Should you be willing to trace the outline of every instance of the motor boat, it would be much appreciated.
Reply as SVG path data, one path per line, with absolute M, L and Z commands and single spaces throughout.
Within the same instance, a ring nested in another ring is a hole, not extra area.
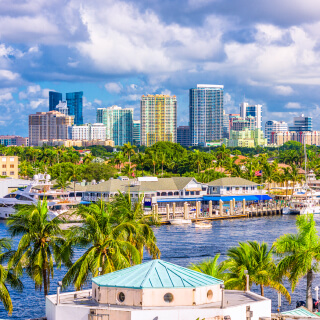
M 212 227 L 212 223 L 208 221 L 197 221 L 199 222 L 195 222 L 194 225 L 196 228 L 207 229 L 211 229 Z
M 286 215 L 298 215 L 311 214 L 320 213 L 320 206 L 319 201 L 320 200 L 309 197 L 311 198 L 303 199 L 297 199 L 293 200 L 289 203 L 287 207 L 283 208 L 283 214 Z
M 46 174 L 39 174 L 34 176 L 33 180 L 30 183 L 26 188 L 20 188 L 13 192 L 8 194 L 2 198 L 0 198 L 0 219 L 8 219 L 11 215 L 15 213 L 19 205 L 35 205 L 39 201 L 47 200 L 47 205 L 49 210 L 48 215 L 51 219 L 60 214 L 66 212 L 69 206 L 74 205 L 80 203 L 69 198 L 69 192 L 61 190 L 51 190 L 52 184 L 50 181 L 50 175 Z M 59 207 L 60 204 L 65 206 L 63 208 Z
M 192 222 L 192 220 L 191 219 L 177 218 L 172 218 L 174 219 L 169 219 L 170 224 L 174 225 L 178 225 L 191 224 Z

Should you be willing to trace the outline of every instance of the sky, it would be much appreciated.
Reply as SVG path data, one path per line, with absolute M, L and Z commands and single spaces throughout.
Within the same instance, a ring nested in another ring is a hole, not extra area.
M 134 118 L 138 120 L 141 94 L 176 94 L 178 101 L 178 125 L 188 125 L 188 90 L 199 84 L 215 84 L 224 85 L 224 107 L 227 113 L 239 113 L 239 104 L 244 101 L 263 105 L 263 120 L 282 120 L 292 123 L 292 117 L 302 113 L 313 117 L 313 128 L 320 131 L 320 0 L 185 0 L 128 0 L 124 1 L 102 0 L 83 1 L 79 0 L 0 0 L 0 134 L 28 135 L 28 114 L 48 110 L 48 92 L 52 90 L 64 93 L 76 91 L 84 91 L 84 122 L 95 122 L 97 108 L 115 105 L 134 108 Z

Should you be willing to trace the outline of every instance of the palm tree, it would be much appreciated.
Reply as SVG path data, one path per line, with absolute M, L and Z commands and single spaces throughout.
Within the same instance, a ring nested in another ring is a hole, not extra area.
M 264 182 L 268 183 L 268 195 L 270 195 L 270 185 L 273 181 L 274 182 L 279 179 L 279 175 L 277 169 L 277 163 L 275 163 L 271 165 L 267 162 L 265 162 L 262 168 Z
M 306 276 L 307 280 L 306 295 L 307 308 L 312 311 L 313 304 L 312 301 L 312 281 L 314 272 L 318 272 L 320 259 L 320 239 L 316 228 L 316 224 L 312 215 L 308 215 L 306 216 L 298 216 L 296 222 L 297 230 L 297 234 L 285 234 L 277 239 L 274 244 L 275 252 L 282 258 L 278 265 L 279 275 L 287 276 L 291 285 L 292 291 L 294 291 L 299 281 L 302 277 Z
M 134 264 L 141 263 L 141 257 L 137 248 L 129 242 L 130 236 L 136 232 L 135 226 L 129 222 L 124 222 L 120 221 L 113 211 L 110 203 L 105 203 L 101 202 L 97 204 L 92 204 L 88 207 L 80 206 L 76 213 L 82 217 L 83 222 L 82 226 L 73 227 L 69 229 L 68 236 L 69 245 L 76 245 L 86 248 L 85 252 L 70 268 L 63 279 L 63 285 L 66 286 L 73 283 L 78 291 L 91 277 L 98 276 L 98 271 L 101 266 L 102 270 L 100 274 L 104 274 L 128 267 Z
M 76 182 L 81 180 L 83 175 L 82 168 L 78 165 L 72 164 L 72 166 L 69 170 L 69 179 L 73 182 L 74 196 L 76 200 L 76 195 L 75 186 Z
M 123 152 L 119 151 L 121 152 L 118 152 L 114 158 L 114 161 L 116 165 L 119 165 L 119 170 L 121 174 L 121 168 L 122 162 L 123 164 L 125 160 Z
M 64 241 L 63 236 L 63 232 L 60 228 L 61 221 L 57 217 L 48 222 L 48 210 L 46 200 L 40 201 L 35 205 L 22 205 L 16 214 L 11 216 L 8 220 L 9 231 L 12 237 L 21 235 L 22 236 L 17 249 L 10 260 L 8 266 L 13 268 L 14 272 L 20 276 L 24 269 L 28 276 L 34 281 L 36 289 L 44 289 L 44 295 L 48 294 L 50 286 L 50 279 L 54 274 L 53 262 L 54 260 L 59 268 L 62 262 L 69 267 L 70 263 L 67 250 L 63 250 Z
M 12 255 L 11 247 L 11 243 L 9 239 L 4 238 L 0 238 L 0 300 L 3 304 L 7 312 L 11 315 L 13 310 L 13 307 L 10 295 L 7 286 L 10 285 L 11 287 L 21 293 L 23 287 L 22 283 L 14 273 L 3 265 Z
M 144 164 L 145 166 L 146 160 L 146 155 L 144 153 L 140 152 L 136 154 L 134 161 L 136 163 L 137 169 L 140 165 L 141 167 L 142 175 L 143 177 Z
M 197 167 L 197 171 L 198 175 L 200 173 L 201 165 L 203 161 L 203 158 L 201 152 L 198 150 L 194 150 L 194 153 L 192 158 L 193 158 L 194 163 Z
M 160 157 L 162 172 L 162 178 L 163 176 L 163 169 L 164 165 L 166 162 L 166 154 L 165 153 L 161 153 Z
M 280 279 L 275 272 L 277 269 L 272 256 L 273 248 L 269 249 L 267 243 L 263 242 L 260 244 L 256 241 L 248 241 L 247 243 L 243 242 L 239 242 L 239 247 L 234 247 L 229 249 L 227 254 L 229 258 L 227 259 L 225 267 L 229 273 L 228 278 L 225 283 L 226 287 L 230 289 L 237 289 L 241 290 L 245 289 L 246 283 L 246 276 L 245 271 L 247 271 L 249 276 L 250 281 L 249 286 L 253 284 L 260 285 L 261 291 L 261 295 L 264 295 L 264 287 L 266 286 L 275 289 L 283 294 L 290 303 L 290 295 L 287 290 L 282 284 Z
M 218 253 L 212 259 L 208 259 L 197 264 L 192 263 L 190 267 L 189 268 L 195 271 L 203 273 L 211 276 L 218 279 L 225 280 L 227 275 L 225 272 L 226 268 L 224 262 L 218 263 L 219 256 L 220 258 L 220 253 Z
M 63 174 L 58 177 L 57 176 L 56 183 L 54 186 L 56 188 L 62 188 L 60 189 L 64 190 L 71 184 L 68 181 L 68 176 L 65 174 Z
M 123 152 L 126 156 L 127 154 L 127 156 L 129 160 L 129 164 L 131 168 L 131 155 L 134 155 L 135 153 L 134 149 L 137 147 L 135 145 L 131 145 L 131 144 L 129 141 L 128 143 L 123 145 Z
M 143 195 L 140 195 L 138 200 L 133 202 L 130 193 L 123 194 L 119 191 L 118 195 L 117 195 L 112 203 L 113 209 L 114 214 L 118 217 L 119 221 L 132 224 L 135 227 L 136 233 L 132 233 L 129 240 L 139 251 L 142 258 L 143 258 L 143 248 L 150 254 L 153 259 L 160 258 L 160 251 L 156 244 L 156 239 L 153 231 L 149 225 L 157 222 L 153 220 L 153 215 L 145 215 L 143 208 Z

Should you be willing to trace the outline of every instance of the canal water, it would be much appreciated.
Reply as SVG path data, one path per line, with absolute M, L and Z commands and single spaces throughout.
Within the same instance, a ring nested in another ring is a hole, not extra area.
M 217 252 L 221 254 L 221 261 L 226 258 L 226 253 L 229 248 L 237 245 L 239 241 L 256 240 L 260 242 L 264 241 L 271 245 L 281 235 L 287 233 L 296 233 L 295 216 L 273 216 L 271 217 L 257 217 L 259 218 L 213 221 L 213 229 L 196 229 L 193 225 L 175 226 L 167 225 L 154 228 L 155 233 L 161 253 L 161 259 L 183 266 L 187 266 L 191 263 L 196 263 L 208 258 L 213 257 Z M 24 285 L 24 289 L 22 293 L 18 293 L 13 290 L 9 290 L 13 301 L 14 311 L 10 319 L 25 319 L 40 317 L 45 315 L 45 300 L 42 292 L 35 291 L 33 282 L 25 275 L 22 279 Z M 305 300 L 305 292 L 306 282 L 303 278 L 292 295 L 292 302 L 290 306 L 284 298 L 282 300 L 282 310 L 287 310 L 295 308 L 295 304 L 297 300 Z M 50 294 L 56 293 L 57 282 L 62 279 L 66 271 L 63 267 L 59 270 L 55 270 L 54 278 L 51 283 Z M 277 309 L 277 295 L 275 291 L 266 288 L 265 295 L 272 299 L 273 311 Z M 0 238 L 9 236 L 5 222 L 0 222 Z M 9 319 L 8 315 L 4 309 L 2 304 L 0 304 L 0 319 Z M 314 280 L 313 287 L 320 284 L 320 275 L 316 275 Z M 320 215 L 316 215 L 315 219 L 318 225 L 318 230 L 320 230 Z M 75 252 L 76 257 L 79 257 L 83 251 L 80 249 Z M 19 239 L 14 239 L 14 246 L 16 246 Z M 259 293 L 259 288 L 253 288 L 252 290 Z M 151 259 L 145 256 L 144 261 Z M 68 291 L 74 291 L 71 286 Z M 285 287 L 289 288 L 287 282 Z M 90 287 L 89 283 L 86 288 Z

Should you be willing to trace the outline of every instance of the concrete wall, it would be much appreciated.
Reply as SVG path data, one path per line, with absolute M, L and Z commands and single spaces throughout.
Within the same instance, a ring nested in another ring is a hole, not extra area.
M 93 282 L 92 291 L 93 298 L 99 303 L 117 305 L 144 307 L 150 307 L 187 306 L 200 305 L 214 302 L 221 301 L 221 292 L 220 285 L 196 288 L 196 289 L 191 288 L 163 289 L 145 289 L 141 290 L 137 289 L 117 288 L 99 287 Z M 173 296 L 173 301 L 169 303 L 163 300 L 166 293 L 171 293 Z M 125 299 L 123 302 L 119 301 L 119 295 L 121 292 L 125 294 Z M 208 295 L 208 291 L 212 291 L 212 297 Z

